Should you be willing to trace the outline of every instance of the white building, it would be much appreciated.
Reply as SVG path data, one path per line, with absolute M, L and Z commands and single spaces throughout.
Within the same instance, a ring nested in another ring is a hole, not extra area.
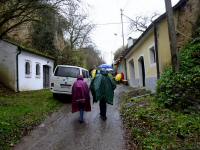
M 37 90 L 50 87 L 49 86 L 50 80 L 50 76 L 51 76 L 53 72 L 54 62 L 54 58 L 37 52 L 30 49 L 23 48 L 23 47 L 9 41 L 1 40 L 0 41 L 0 82 L 4 84 L 6 86 L 15 91 L 20 91 Z

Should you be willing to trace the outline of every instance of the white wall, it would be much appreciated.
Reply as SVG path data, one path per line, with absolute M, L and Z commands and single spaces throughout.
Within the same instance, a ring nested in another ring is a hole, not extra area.
M 50 76 L 52 75 L 53 71 L 53 69 L 54 61 L 45 57 L 40 56 L 30 53 L 23 51 L 22 52 L 19 56 L 19 91 L 37 90 L 42 89 L 43 89 L 43 65 L 48 65 L 50 68 Z M 30 61 L 31 65 L 30 72 L 31 70 L 30 76 L 27 76 L 25 73 L 25 65 L 26 61 Z M 36 76 L 36 64 L 39 63 L 40 65 L 40 77 Z
M 1 40 L 0 41 L 0 82 L 4 83 L 3 84 L 11 89 L 16 91 L 17 90 L 16 73 L 16 60 L 17 50 L 17 46 L 14 45 L 5 41 Z

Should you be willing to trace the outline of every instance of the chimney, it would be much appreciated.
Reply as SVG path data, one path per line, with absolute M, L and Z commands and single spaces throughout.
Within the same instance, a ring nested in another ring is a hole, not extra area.
M 133 38 L 129 37 L 128 40 L 128 45 L 127 43 L 128 47 L 129 49 L 133 44 L 134 41 Z

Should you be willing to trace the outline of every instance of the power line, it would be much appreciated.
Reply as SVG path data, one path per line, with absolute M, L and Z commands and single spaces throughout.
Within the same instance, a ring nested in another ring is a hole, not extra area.
M 94 24 L 95 25 L 110 25 L 117 24 L 121 24 L 121 22 L 109 22 L 111 23 L 106 23 Z M 125 23 L 131 23 L 129 22 L 122 22 Z
M 124 14 L 122 15 L 124 16 L 130 20 L 135 22 L 133 19 L 128 16 Z
M 127 0 L 125 5 L 124 5 L 123 9 L 124 11 L 127 6 L 130 0 Z
M 136 31 L 132 30 L 131 32 L 126 35 L 127 36 L 128 36 L 134 32 Z

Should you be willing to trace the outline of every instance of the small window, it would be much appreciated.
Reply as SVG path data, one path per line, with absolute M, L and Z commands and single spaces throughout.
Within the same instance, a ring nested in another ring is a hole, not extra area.
M 155 50 L 154 46 L 150 48 L 150 58 L 151 64 L 157 63 L 156 62 L 156 57 Z
M 36 64 L 36 76 L 40 76 L 40 64 Z
M 26 62 L 25 65 L 25 73 L 26 75 L 30 75 L 30 62 Z
M 30 78 L 31 76 L 31 63 L 28 59 L 25 63 L 25 77 Z

